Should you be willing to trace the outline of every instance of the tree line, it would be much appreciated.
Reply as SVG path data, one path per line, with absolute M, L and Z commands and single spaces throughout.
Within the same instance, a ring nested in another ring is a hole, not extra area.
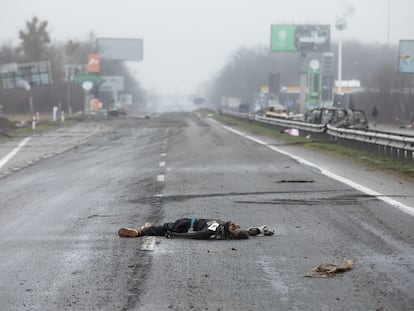
M 401 74 L 397 72 L 398 56 L 398 46 L 354 41 L 343 42 L 342 80 L 359 79 L 366 95 L 355 105 L 370 114 L 375 106 L 378 112 L 378 120 L 391 121 L 400 120 L 412 120 L 414 112 L 414 76 L 410 74 Z M 42 112 L 51 111 L 52 107 L 60 104 L 66 112 L 70 103 L 74 112 L 83 110 L 84 102 L 84 92 L 81 86 L 65 81 L 64 64 L 83 65 L 88 61 L 88 54 L 96 52 L 95 38 L 92 32 L 85 41 L 70 40 L 66 42 L 55 42 L 49 37 L 47 21 L 40 21 L 37 17 L 33 17 L 18 34 L 20 44 L 16 47 L 6 44 L 0 45 L 0 65 L 30 61 L 47 60 L 51 62 L 53 84 L 34 87 L 30 91 L 36 110 Z M 255 92 L 259 92 L 262 86 L 269 84 L 269 73 L 280 73 L 280 84 L 284 86 L 299 85 L 301 57 L 299 53 L 279 53 L 271 52 L 268 46 L 259 45 L 251 47 L 241 47 L 235 50 L 227 62 L 207 84 L 205 93 L 209 103 L 219 108 L 222 96 L 241 98 L 244 105 L 252 105 Z M 144 105 L 149 95 L 144 90 L 139 81 L 134 78 L 122 62 L 103 61 L 101 65 L 101 75 L 115 75 L 124 76 L 125 93 L 133 94 L 134 101 Z M 22 88 L 5 90 L 0 84 L 0 103 L 3 113 L 24 113 L 28 111 L 28 92 Z M 98 96 L 106 106 L 112 102 L 112 94 L 102 91 Z M 334 55 L 334 69 L 338 68 L 337 43 L 333 42 L 330 47 Z M 307 59 L 321 56 L 310 54 Z
M 20 42 L 17 47 L 4 43 L 0 48 L 0 65 L 33 61 L 50 60 L 51 67 L 52 84 L 34 87 L 30 89 L 30 95 L 33 99 L 33 103 L 36 111 L 43 112 L 51 111 L 54 106 L 60 106 L 66 113 L 70 104 L 73 112 L 82 111 L 84 107 L 84 91 L 80 85 L 75 85 L 66 79 L 70 77 L 65 77 L 64 66 L 69 64 L 74 65 L 85 65 L 88 61 L 88 54 L 96 52 L 95 36 L 92 32 L 85 41 L 70 40 L 66 42 L 55 42 L 49 37 L 47 21 L 40 21 L 35 15 L 31 20 L 27 21 L 24 29 L 20 30 L 18 34 Z M 106 61 L 101 61 L 100 75 L 115 75 L 124 77 L 124 92 L 133 95 L 134 101 L 143 104 L 145 100 L 145 93 L 139 82 L 135 79 L 122 62 Z M 7 114 L 18 113 L 27 113 L 29 109 L 29 92 L 22 88 L 6 89 L 0 84 L 0 103 L 3 113 Z M 112 102 L 112 94 L 105 92 L 100 92 L 99 97 L 106 107 Z

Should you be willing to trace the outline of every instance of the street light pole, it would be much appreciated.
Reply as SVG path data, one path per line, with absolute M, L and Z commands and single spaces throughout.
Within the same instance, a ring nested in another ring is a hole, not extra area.
M 338 92 L 340 92 L 342 91 L 341 87 L 342 81 L 342 39 L 340 36 L 338 44 Z M 342 31 L 346 28 L 347 24 L 345 19 L 344 18 L 340 18 L 335 22 L 335 26 L 337 30 Z
M 338 92 L 341 92 L 342 90 L 341 86 L 342 84 L 342 41 L 343 40 L 339 39 L 338 46 L 338 89 L 337 87 Z
M 388 3 L 387 7 L 388 11 L 387 9 L 387 45 L 389 48 L 390 42 L 390 13 L 391 15 L 390 10 L 391 10 L 390 5 L 390 0 L 388 0 L 387 5 Z

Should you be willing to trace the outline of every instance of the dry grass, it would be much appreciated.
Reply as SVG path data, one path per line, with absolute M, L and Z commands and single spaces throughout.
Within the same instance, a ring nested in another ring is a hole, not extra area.
M 13 122 L 27 121 L 26 122 L 32 121 L 32 115 L 29 113 L 25 114 L 4 114 L 0 115 L 0 116 L 4 117 Z M 41 122 L 47 122 L 52 120 L 53 118 L 52 114 L 50 113 L 41 113 L 40 115 L 39 113 L 40 121 Z

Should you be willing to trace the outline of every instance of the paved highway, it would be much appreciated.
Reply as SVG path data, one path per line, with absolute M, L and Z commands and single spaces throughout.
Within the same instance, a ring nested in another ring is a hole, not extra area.
M 411 310 L 414 303 L 414 241 L 412 182 L 378 172 L 367 171 L 350 163 L 277 141 L 256 137 L 192 113 L 170 113 L 148 119 L 130 118 L 94 123 L 33 137 L 17 150 L 23 139 L 4 142 L 0 145 L 0 199 L 0 300 L 3 310 L 377 310 Z M 120 239 L 116 233 L 119 227 L 140 225 L 146 222 L 159 223 L 192 216 L 233 220 L 245 227 L 266 224 L 275 228 L 276 234 L 271 237 L 257 237 L 242 241 L 200 241 L 146 237 L 134 239 Z M 334 277 L 323 279 L 302 277 L 314 267 L 325 262 L 336 263 L 345 258 L 356 259 L 354 269 Z

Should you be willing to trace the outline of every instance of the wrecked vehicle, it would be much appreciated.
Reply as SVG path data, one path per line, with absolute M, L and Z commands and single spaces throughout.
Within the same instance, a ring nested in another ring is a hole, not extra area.
M 268 117 L 287 117 L 289 114 L 288 110 L 285 106 L 276 104 L 278 105 L 276 105 L 269 107 L 265 113 L 265 116 Z
M 304 118 L 304 122 L 315 124 L 329 124 L 335 127 L 342 128 L 356 129 L 360 129 L 364 130 L 368 129 L 368 121 L 365 114 L 364 110 L 357 110 L 342 108 L 315 108 L 305 113 Z
M 303 114 L 294 114 L 289 111 L 285 106 L 278 104 L 275 105 L 270 107 L 266 110 L 265 115 L 266 117 L 275 118 L 281 118 L 291 120 L 300 120 L 303 118 Z

